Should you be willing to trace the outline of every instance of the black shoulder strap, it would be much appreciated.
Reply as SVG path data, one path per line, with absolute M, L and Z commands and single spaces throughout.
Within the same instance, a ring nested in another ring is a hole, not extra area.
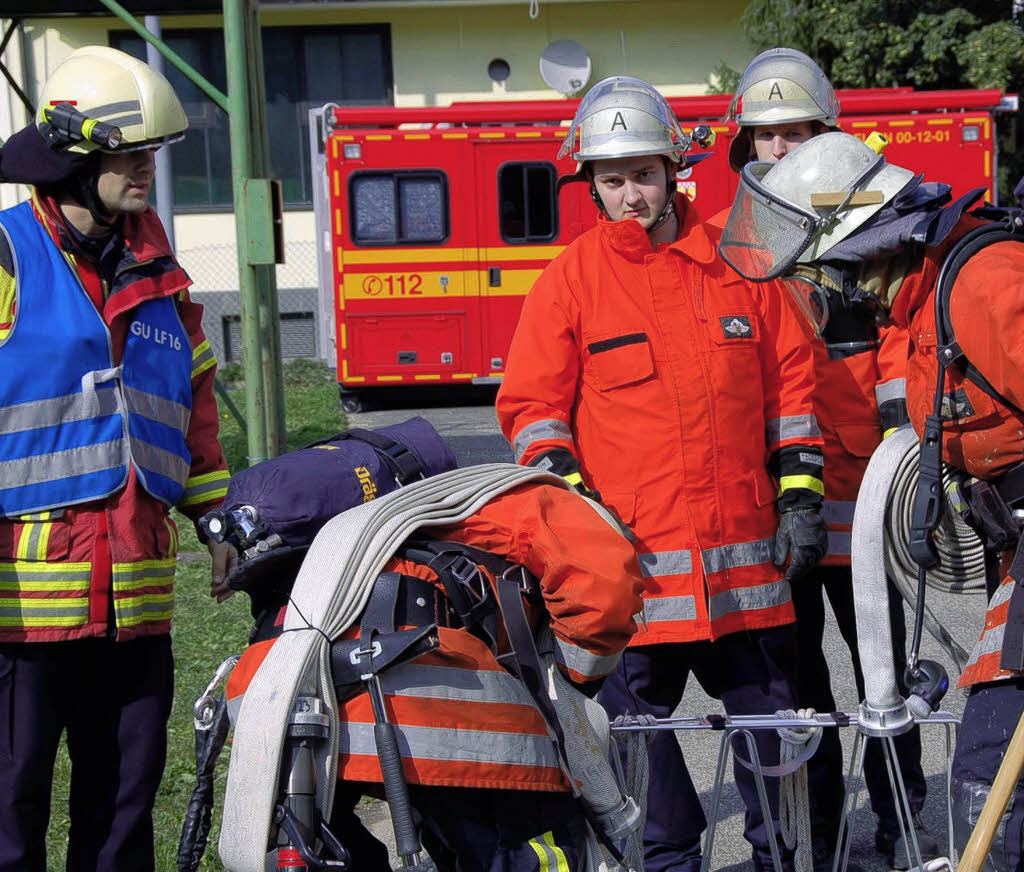
M 355 439 L 370 445 L 379 455 L 400 485 L 405 485 L 413 481 L 426 477 L 426 471 L 418 456 L 406 445 L 374 431 L 361 428 L 352 428 L 306 445 L 304 448 L 310 448 L 346 439 Z
M 1002 221 L 994 222 L 972 230 L 953 245 L 942 264 L 936 287 L 936 317 L 937 349 L 940 367 L 945 369 L 954 364 L 960 368 L 966 377 L 987 394 L 1020 415 L 1024 415 L 1024 411 L 1000 393 L 968 359 L 956 340 L 955 332 L 950 315 L 950 300 L 957 276 L 964 265 L 983 248 L 996 243 L 1006 241 L 1024 242 L 1024 222 L 1017 210 L 1007 210 Z

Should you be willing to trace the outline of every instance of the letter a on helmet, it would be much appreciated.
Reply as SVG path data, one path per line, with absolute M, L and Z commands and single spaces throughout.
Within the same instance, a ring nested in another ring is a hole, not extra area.
M 121 139 L 116 148 L 103 150 L 117 153 L 160 146 L 181 140 L 189 123 L 180 101 L 166 78 L 134 57 L 112 48 L 94 45 L 76 49 L 59 65 L 43 86 L 36 117 L 36 124 L 47 123 L 46 110 L 65 103 L 87 118 L 121 129 Z M 68 151 L 86 153 L 100 147 L 86 139 L 69 146 Z
M 595 85 L 581 101 L 569 131 L 558 154 L 559 159 L 571 153 L 577 162 L 650 155 L 664 155 L 680 164 L 691 143 L 691 138 L 682 131 L 672 110 L 663 96 L 649 83 L 633 77 L 618 76 L 605 79 Z

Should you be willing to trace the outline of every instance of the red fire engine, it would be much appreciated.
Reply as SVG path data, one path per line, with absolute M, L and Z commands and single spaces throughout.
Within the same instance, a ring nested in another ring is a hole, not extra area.
M 341 108 L 331 104 L 310 113 L 321 300 L 322 338 L 334 343 L 343 407 L 354 412 L 367 388 L 445 383 L 488 384 L 500 380 L 524 296 L 545 265 L 597 218 L 585 184 L 569 184 L 556 194 L 558 177 L 575 171 L 574 162 L 555 158 L 578 100 L 459 103 L 443 108 Z M 842 129 L 862 138 L 877 130 L 888 137 L 887 159 L 953 185 L 954 196 L 981 185 L 992 201 L 997 159 L 994 114 L 1017 109 L 1017 100 L 994 90 L 921 92 L 902 88 L 840 92 Z M 680 173 L 677 183 L 707 217 L 730 204 L 739 178 L 729 170 L 726 154 L 736 125 L 720 123 L 729 97 L 717 96 L 670 99 L 684 130 L 705 122 L 718 134 L 712 157 Z

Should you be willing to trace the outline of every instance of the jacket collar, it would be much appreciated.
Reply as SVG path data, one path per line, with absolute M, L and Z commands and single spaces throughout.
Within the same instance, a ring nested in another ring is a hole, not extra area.
M 103 307 L 103 314 L 108 323 L 116 316 L 144 301 L 178 293 L 191 285 L 188 275 L 177 262 L 169 245 L 165 231 L 152 208 L 139 215 L 125 215 L 117 232 L 123 239 L 123 244 L 113 279 L 110 283 L 110 294 Z M 36 216 L 58 247 L 72 256 L 81 252 L 67 226 L 67 222 L 56 201 L 50 197 L 43 197 L 34 191 L 32 201 Z M 76 268 L 83 268 L 80 262 Z
M 655 248 L 645 230 L 634 220 L 611 221 L 602 211 L 598 219 L 598 225 L 605 241 L 610 247 L 628 260 L 641 261 L 658 249 L 667 247 L 672 251 L 697 263 L 710 264 L 716 259 L 715 245 L 704 223 L 693 206 L 685 195 L 677 193 L 675 200 L 676 214 L 680 224 L 676 240 Z

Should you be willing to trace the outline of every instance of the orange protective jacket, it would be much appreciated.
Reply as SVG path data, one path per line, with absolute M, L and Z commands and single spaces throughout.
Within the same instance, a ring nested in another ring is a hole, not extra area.
M 951 295 L 950 316 L 956 338 L 969 361 L 1011 402 L 1024 409 L 1024 299 L 1017 290 L 1024 287 L 1024 245 L 1006 241 L 983 248 L 960 270 Z M 983 391 L 952 366 L 946 372 L 943 460 L 981 479 L 995 479 L 1024 457 L 1024 418 Z M 909 329 L 910 353 L 907 376 L 908 412 L 918 433 L 922 433 L 926 416 L 932 412 L 938 363 L 935 323 L 935 284 L 946 252 L 954 241 L 981 222 L 965 216 L 940 249 L 929 250 L 920 267 L 903 284 L 892 308 L 893 320 Z M 961 687 L 1018 675 L 998 668 L 1013 578 L 1006 574 L 990 601 L 983 630 L 958 683 Z
M 554 744 L 543 719 L 523 684 L 500 666 L 491 650 L 468 630 L 439 628 L 440 648 L 381 674 L 389 720 L 396 724 L 406 778 L 410 784 L 550 791 L 568 791 Z M 499 496 L 458 526 L 425 529 L 429 536 L 470 545 L 505 557 L 526 567 L 539 581 L 546 614 L 556 642 L 556 657 L 564 673 L 577 684 L 598 679 L 613 670 L 636 625 L 634 617 L 640 610 L 643 579 L 633 550 L 617 530 L 610 527 L 578 494 L 548 485 L 523 485 Z M 373 713 L 367 693 L 360 693 L 340 702 L 341 735 L 338 778 L 351 781 L 382 782 L 373 739 Z M 231 674 L 227 688 L 229 710 L 237 712 L 245 690 L 274 640 L 250 646 Z M 384 569 L 438 582 L 432 569 L 394 557 Z M 535 628 L 544 620 L 543 611 L 536 607 L 527 613 Z M 358 637 L 356 626 L 344 638 Z
M 781 447 L 804 447 L 819 477 L 821 436 L 812 410 L 813 359 L 801 328 L 775 286 L 749 284 L 716 256 L 717 232 L 703 224 L 684 196 L 676 199 L 681 226 L 677 241 L 654 248 L 638 222 L 601 220 L 564 250 L 540 275 L 525 302 L 496 406 L 499 421 L 519 463 L 528 464 L 550 449 L 568 449 L 578 461 L 584 481 L 631 528 L 646 579 L 645 626 L 631 644 L 707 640 L 730 633 L 788 624 L 794 619 L 789 586 L 773 563 L 777 487 L 768 472 L 769 460 Z
M 0 518 L 0 642 L 52 642 L 114 633 L 118 642 L 135 637 L 169 633 L 174 597 L 173 586 L 178 540 L 176 527 L 163 504 L 143 489 L 132 467 L 125 488 L 103 500 L 18 518 Z M 124 216 L 123 232 L 128 244 L 114 286 L 105 289 L 95 263 L 77 251 L 54 201 L 36 198 L 33 203 L 37 217 L 65 255 L 108 327 L 114 359 L 119 361 L 134 307 L 147 300 L 178 294 L 178 311 L 193 348 L 192 380 L 193 404 L 185 440 L 191 456 L 190 474 L 178 508 L 193 521 L 222 502 L 230 477 L 218 439 L 219 418 L 213 390 L 216 361 L 201 328 L 202 307 L 188 299 L 189 278 L 174 259 L 161 224 L 152 209 L 139 216 Z M 59 618 L 49 604 L 62 604 Z

